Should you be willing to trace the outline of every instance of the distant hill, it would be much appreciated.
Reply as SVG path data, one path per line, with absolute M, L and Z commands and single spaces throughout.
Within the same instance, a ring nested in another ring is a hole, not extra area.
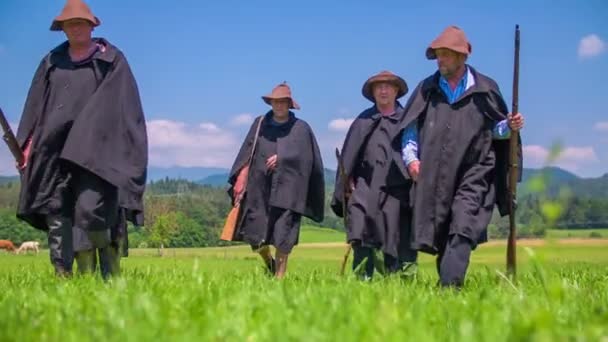
M 542 177 L 545 187 L 547 196 L 556 196 L 562 188 L 568 187 L 575 196 L 583 198 L 608 198 L 608 174 L 597 178 L 581 178 L 572 173 L 557 167 L 548 167 L 541 169 L 524 169 L 523 177 L 518 190 L 518 195 L 523 196 L 530 194 L 529 183 L 531 179 Z M 226 186 L 229 173 L 225 173 L 214 174 L 198 179 L 196 183 L 205 185 L 218 186 Z M 325 178 L 326 186 L 333 187 L 335 180 L 335 170 L 325 169 Z
M 172 167 L 168 168 L 150 167 L 148 170 L 148 181 L 154 181 L 167 178 L 174 179 L 183 179 L 191 181 L 195 181 L 200 180 L 212 175 L 215 175 L 229 172 L 229 169 L 219 168 L 195 167 Z
M 211 175 L 199 180 L 195 181 L 197 183 L 202 185 L 219 186 L 223 186 L 227 185 L 229 174 L 227 173 L 223 173 L 221 174 L 217 174 Z M 335 170 L 326 169 L 324 170 L 325 178 L 325 182 L 326 186 L 331 186 L 332 188 L 335 181 Z
M 3 184 L 9 183 L 11 182 L 15 182 L 19 181 L 19 177 L 17 176 L 0 176 L 0 185 Z
M 208 185 L 218 187 L 228 186 L 228 179 L 229 175 L 228 173 L 224 173 L 222 174 L 217 174 L 208 176 L 203 179 L 196 181 L 196 183 L 204 185 Z
M 524 169 L 523 180 L 518 189 L 518 196 L 524 196 L 529 195 L 531 190 L 529 186 L 529 181 L 535 178 L 537 179 L 542 178 L 545 188 L 545 193 L 551 197 L 558 195 L 561 189 L 568 188 L 574 196 L 581 198 L 597 198 L 608 199 L 608 174 L 594 178 L 582 178 L 572 173 L 557 167 L 548 167 L 541 169 Z M 219 168 L 191 167 L 191 168 L 178 167 L 164 168 L 152 167 L 148 169 L 148 181 L 158 181 L 166 178 L 173 179 L 181 179 L 203 185 L 207 185 L 217 187 L 226 187 L 229 169 Z M 333 188 L 335 177 L 335 170 L 325 169 L 325 181 L 327 187 Z M 19 176 L 0 176 L 0 185 L 12 182 L 19 182 Z
M 548 167 L 541 169 L 524 169 L 524 173 L 523 180 L 520 186 L 520 191 L 522 195 L 529 194 L 531 190 L 529 181 L 534 178 L 542 179 L 545 189 L 545 194 L 551 197 L 557 196 L 562 190 L 567 189 L 575 196 L 581 198 L 599 198 L 608 199 L 608 174 L 595 178 L 582 178 L 562 169 L 555 167 Z
M 562 169 L 558 167 L 547 167 L 540 169 L 524 169 L 524 171 L 522 179 L 522 183 L 524 183 L 531 178 L 541 175 L 547 176 L 552 182 L 559 183 L 574 181 L 583 179 L 568 171 Z

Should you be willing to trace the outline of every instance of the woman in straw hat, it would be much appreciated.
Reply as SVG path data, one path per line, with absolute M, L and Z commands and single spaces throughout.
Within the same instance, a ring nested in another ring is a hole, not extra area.
M 302 215 L 318 222 L 322 221 L 324 214 L 324 169 L 316 139 L 309 125 L 304 121 L 296 117 L 290 109 L 300 109 L 299 104 L 293 99 L 289 86 L 284 83 L 274 88 L 270 94 L 262 97 L 263 101 L 273 107 L 270 111 L 255 120 L 241 147 L 231 170 L 229 180 L 231 187 L 229 191 L 233 202 L 240 201 L 242 208 L 240 222 L 235 235 L 235 240 L 248 242 L 261 256 L 269 272 L 280 279 L 286 274 L 288 256 L 298 242 Z M 272 256 L 269 248 L 270 244 L 276 248 L 276 261 Z
M 51 261 L 58 275 L 70 275 L 74 256 L 80 272 L 86 273 L 95 271 L 98 254 L 103 277 L 119 273 L 119 245 L 126 239 L 126 218 L 137 224 L 142 224 L 143 212 L 142 199 L 146 181 L 147 155 L 147 139 L 145 121 L 135 80 L 123 53 L 104 38 L 92 38 L 92 30 L 101 23 L 82 0 L 68 0 L 60 15 L 53 20 L 50 30 L 64 32 L 68 39 L 44 57 L 34 76 L 17 133 L 17 139 L 24 150 L 25 162 L 17 167 L 22 171 L 20 196 L 17 215 L 34 227 L 48 232 L 48 237 Z

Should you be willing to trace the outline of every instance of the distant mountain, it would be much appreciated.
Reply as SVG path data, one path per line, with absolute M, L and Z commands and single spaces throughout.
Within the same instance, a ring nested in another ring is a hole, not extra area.
M 562 169 L 555 167 L 548 167 L 540 169 L 524 169 L 523 179 L 518 194 L 524 195 L 528 194 L 532 191 L 531 187 L 532 183 L 528 181 L 535 178 L 542 180 L 545 189 L 544 194 L 550 197 L 555 197 L 559 195 L 561 191 L 567 190 L 577 197 L 582 198 L 608 198 L 608 174 L 595 178 L 582 178 Z
M 524 169 L 523 180 L 518 189 L 518 196 L 524 196 L 530 193 L 529 180 L 534 178 L 543 180 L 546 193 L 550 196 L 557 196 L 561 189 L 567 188 L 572 192 L 574 196 L 581 198 L 608 198 L 608 174 L 594 178 L 583 178 L 579 177 L 574 174 L 557 167 L 548 167 L 541 169 Z M 221 187 L 226 186 L 228 177 L 229 169 L 219 168 L 191 167 L 192 168 L 176 167 L 166 168 L 150 167 L 148 170 L 148 181 L 156 181 L 167 178 L 172 179 L 182 179 L 204 185 L 208 185 Z M 333 188 L 335 179 L 335 170 L 325 169 L 325 182 L 327 187 Z M 0 176 L 0 185 L 10 182 L 19 182 L 19 176 Z
M 576 197 L 583 198 L 608 198 L 608 174 L 595 178 L 581 178 L 572 173 L 557 167 L 548 167 L 540 169 L 524 169 L 522 180 L 518 189 L 518 195 L 522 196 L 530 194 L 528 183 L 530 179 L 542 177 L 546 190 L 546 194 L 552 197 L 558 195 L 561 189 L 566 188 L 570 190 Z M 335 179 L 335 171 L 326 169 L 325 174 L 326 186 L 333 187 Z
M 208 176 L 201 180 L 196 181 L 196 183 L 203 185 L 207 185 L 219 187 L 227 186 L 228 184 L 229 173 L 223 173 L 221 174 L 217 174 Z
M 208 176 L 202 179 L 194 182 L 202 185 L 223 186 L 227 185 L 229 174 L 227 173 L 220 174 L 216 174 Z M 326 169 L 324 170 L 325 182 L 326 186 L 331 186 L 332 188 L 335 181 L 335 170 Z
M 155 181 L 166 178 L 175 179 L 183 179 L 191 181 L 198 181 L 212 175 L 220 174 L 229 172 L 229 169 L 219 168 L 193 167 L 172 167 L 168 168 L 150 167 L 148 170 L 148 181 Z
M 15 182 L 19 181 L 19 177 L 17 176 L 0 176 L 0 185 L 3 184 L 9 183 L 11 182 Z
M 547 167 L 540 169 L 524 169 L 522 180 L 523 184 L 531 178 L 541 175 L 545 177 L 552 182 L 561 183 L 574 181 L 583 179 L 574 174 L 558 167 Z
M 336 174 L 336 170 L 324 169 L 324 174 L 325 182 L 326 186 L 330 186 L 333 187 L 335 183 Z

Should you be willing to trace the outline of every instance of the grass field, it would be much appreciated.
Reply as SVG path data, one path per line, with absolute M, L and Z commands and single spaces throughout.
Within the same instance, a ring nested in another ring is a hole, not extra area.
M 52 275 L 46 250 L 37 256 L 0 254 L 0 341 L 150 341 L 236 340 L 241 341 L 349 341 L 358 340 L 381 341 L 567 341 L 608 341 L 608 240 L 536 241 L 520 241 L 518 282 L 513 284 L 500 275 L 504 269 L 504 242 L 493 242 L 482 246 L 474 252 L 465 289 L 459 292 L 437 288 L 432 256 L 421 255 L 419 273 L 416 279 L 404 281 L 397 277 L 376 277 L 370 282 L 357 281 L 350 273 L 343 277 L 336 275 L 345 249 L 340 242 L 320 243 L 318 237 L 332 232 L 312 230 L 301 238 L 314 243 L 298 245 L 291 257 L 288 275 L 282 282 L 265 277 L 260 263 L 248 247 L 166 250 L 164 257 L 157 257 L 155 250 L 131 250 L 131 255 L 123 260 L 123 276 L 106 283 L 93 277 L 78 277 L 68 280 L 57 280 Z
M 334 229 L 322 228 L 310 226 L 303 226 L 301 230 L 300 237 L 300 242 L 302 243 L 341 242 L 345 242 L 345 233 Z

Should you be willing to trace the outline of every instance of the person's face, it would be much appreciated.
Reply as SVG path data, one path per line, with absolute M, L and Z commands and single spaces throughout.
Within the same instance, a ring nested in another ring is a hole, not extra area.
M 281 98 L 283 99 L 273 99 L 271 100 L 271 104 L 274 115 L 280 118 L 282 118 L 287 117 L 289 113 L 289 109 L 291 102 L 290 100 L 286 98 Z
M 398 89 L 394 84 L 387 82 L 379 82 L 373 85 L 373 94 L 375 101 L 378 106 L 386 106 L 394 104 L 396 100 Z
M 72 19 L 62 23 L 62 28 L 68 40 L 71 45 L 85 45 L 90 43 L 92 35 L 93 25 L 89 21 L 82 19 Z
M 441 75 L 448 79 L 454 77 L 458 72 L 464 66 L 466 59 L 466 55 L 444 48 L 440 48 L 435 50 L 436 57 L 437 63 L 438 68 Z

